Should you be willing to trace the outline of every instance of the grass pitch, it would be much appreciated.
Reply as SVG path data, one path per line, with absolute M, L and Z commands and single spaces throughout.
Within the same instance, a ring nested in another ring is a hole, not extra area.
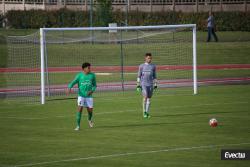
M 9 102 L 0 99 L 0 166 L 20 166 L 51 167 L 63 166 L 72 167 L 77 166 L 92 167 L 142 167 L 164 167 L 168 166 L 175 167 L 191 166 L 204 167 L 216 166 L 225 167 L 246 167 L 250 166 L 250 161 L 220 161 L 220 152 L 221 148 L 230 149 L 234 148 L 241 149 L 250 149 L 250 85 L 237 85 L 233 86 L 203 86 L 199 88 L 199 94 L 194 97 L 190 89 L 181 88 L 159 89 L 152 98 L 151 119 L 142 119 L 141 96 L 135 92 L 109 92 L 95 95 L 95 102 L 94 117 L 95 125 L 93 129 L 88 128 L 86 110 L 82 119 L 82 126 L 79 132 L 74 132 L 75 123 L 76 99 L 58 100 L 48 100 L 45 105 L 22 105 L 13 101 Z M 217 32 L 220 43 L 204 43 L 206 36 L 206 32 L 197 32 L 197 52 L 198 64 L 249 64 L 250 60 L 249 54 L 250 48 L 249 42 L 250 36 L 249 32 Z M 202 70 L 198 72 L 198 78 L 243 77 L 249 76 L 249 69 L 239 70 Z M 0 37 L 0 67 L 7 67 L 7 47 Z M 0 36 L 13 35 L 27 35 L 38 30 L 7 30 L 0 29 Z M 72 79 L 73 74 L 56 74 L 55 79 L 55 84 L 62 84 Z M 215 128 L 209 127 L 208 120 L 213 117 L 219 121 L 219 126 Z M 126 59 L 125 64 L 138 64 L 142 60 L 139 56 L 132 59 Z M 5 77 L 0 75 L 0 87 L 5 87 Z M 103 63 L 103 59 L 92 59 L 97 63 Z M 135 75 L 128 75 L 126 79 L 133 79 Z M 120 76 L 111 76 L 114 80 Z M 100 75 L 98 79 L 103 80 Z M 167 76 L 159 73 L 159 77 L 162 75 Z
M 190 91 L 183 88 L 161 89 L 157 91 L 152 99 L 151 116 L 149 120 L 142 117 L 141 104 L 141 96 L 135 92 L 96 94 L 95 99 L 94 117 L 95 127 L 91 129 L 87 126 L 86 110 L 82 119 L 81 130 L 78 132 L 74 131 L 75 123 L 76 99 L 48 101 L 46 105 L 15 105 L 15 102 L 8 103 L 0 100 L 0 166 L 34 166 L 38 167 L 75 166 L 125 167 L 129 166 L 138 167 L 144 166 L 148 167 L 157 166 L 200 166 L 204 167 L 215 166 L 227 166 L 232 167 L 237 166 L 246 167 L 250 165 L 250 161 L 224 161 L 220 160 L 220 149 L 225 148 L 250 149 L 250 85 L 237 85 L 233 86 L 217 86 L 199 87 L 199 94 L 194 96 Z M 209 127 L 208 122 L 211 117 L 215 117 L 219 122 L 219 126 L 215 128 Z

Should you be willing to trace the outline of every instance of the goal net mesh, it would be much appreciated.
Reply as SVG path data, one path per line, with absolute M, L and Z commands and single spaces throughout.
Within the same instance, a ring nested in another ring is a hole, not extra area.
M 175 28 L 143 29 L 103 30 L 72 30 L 68 30 L 50 31 L 44 31 L 44 51 L 45 73 L 45 91 L 46 99 L 66 98 L 65 91 L 69 82 L 73 80 L 76 74 L 82 71 L 81 67 L 82 63 L 87 62 L 91 63 L 93 72 L 96 73 L 97 81 L 97 95 L 105 95 L 106 93 L 114 95 L 120 91 L 135 90 L 138 66 L 144 62 L 144 57 L 145 53 L 152 53 L 152 63 L 157 65 L 157 77 L 159 85 L 159 90 L 167 88 L 185 87 L 185 89 L 179 89 L 191 94 L 193 90 L 193 43 L 192 28 Z M 40 68 L 40 37 L 39 32 L 31 35 L 23 37 L 8 37 L 8 71 L 5 75 L 6 90 L 4 95 L 8 98 L 15 98 L 20 97 L 25 101 L 40 102 L 40 85 L 41 81 Z M 74 87 L 74 92 L 77 93 L 77 87 Z

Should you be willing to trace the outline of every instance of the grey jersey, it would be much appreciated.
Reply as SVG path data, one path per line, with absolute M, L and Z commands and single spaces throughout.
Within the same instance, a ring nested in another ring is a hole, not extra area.
M 215 28 L 214 27 L 214 17 L 213 16 L 209 16 L 208 20 L 207 21 L 207 27 Z
M 141 64 L 139 67 L 138 74 L 138 78 L 140 78 L 140 81 L 141 85 L 146 86 L 152 86 L 153 84 L 154 79 L 156 79 L 156 66 L 154 64 L 150 64 L 144 63 L 145 64 Z

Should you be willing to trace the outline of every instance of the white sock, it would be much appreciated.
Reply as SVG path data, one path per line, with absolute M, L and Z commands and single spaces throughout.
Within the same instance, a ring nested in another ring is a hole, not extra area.
M 150 99 L 148 98 L 146 102 L 146 112 L 149 112 L 150 106 Z
M 143 98 L 142 104 L 143 108 L 143 112 L 146 112 L 146 100 Z

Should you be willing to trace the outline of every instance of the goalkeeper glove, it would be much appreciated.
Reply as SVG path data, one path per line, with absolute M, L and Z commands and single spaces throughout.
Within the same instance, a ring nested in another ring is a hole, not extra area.
M 142 87 L 139 85 L 138 84 L 136 88 L 137 92 L 141 92 L 142 91 Z
M 157 83 L 157 79 L 154 79 L 154 90 L 156 90 L 158 88 Z
M 156 90 L 158 88 L 157 83 L 154 83 L 154 90 Z

